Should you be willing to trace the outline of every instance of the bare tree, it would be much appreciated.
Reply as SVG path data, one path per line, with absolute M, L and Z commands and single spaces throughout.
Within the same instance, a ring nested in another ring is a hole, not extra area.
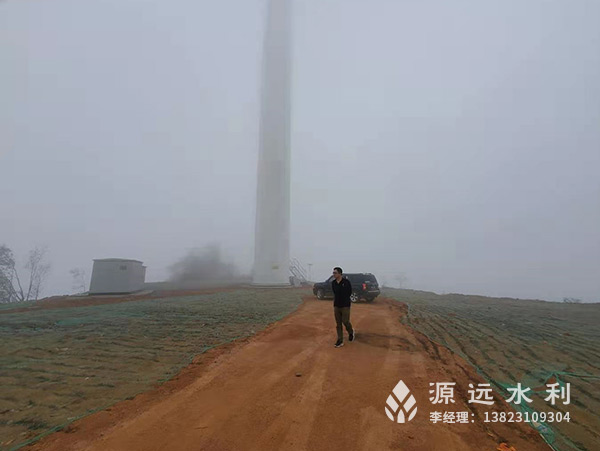
M 407 281 L 407 278 L 404 273 L 398 273 L 394 278 L 397 283 L 398 287 L 399 288 L 403 288 L 405 285 Z
M 4 245 L 0 245 L 0 302 L 16 302 L 34 300 L 38 299 L 50 269 L 50 264 L 46 262 L 46 258 L 47 248 L 38 246 L 29 252 L 28 260 L 24 268 L 28 275 L 28 280 L 24 283 L 17 270 L 16 263 L 12 250 Z
M 30 250 L 28 261 L 25 267 L 29 272 L 29 283 L 26 300 L 34 299 L 37 300 L 42 289 L 50 269 L 50 264 L 45 261 L 47 251 L 47 247 L 40 247 L 36 246 L 31 252 Z
M 11 249 L 4 245 L 0 245 L 0 288 L 1 302 L 14 302 L 22 299 L 23 295 L 22 287 L 15 266 L 15 261 L 13 253 Z
M 74 268 L 69 271 L 73 279 L 73 289 L 77 292 L 83 293 L 87 291 L 86 284 L 86 277 L 85 270 L 81 268 Z

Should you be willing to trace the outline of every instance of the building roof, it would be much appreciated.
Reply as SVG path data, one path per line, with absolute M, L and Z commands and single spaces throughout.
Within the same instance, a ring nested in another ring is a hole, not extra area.
M 107 262 L 134 262 L 138 263 L 143 264 L 143 262 L 138 260 L 131 259 L 113 258 L 105 258 L 103 259 L 95 259 L 92 261 Z

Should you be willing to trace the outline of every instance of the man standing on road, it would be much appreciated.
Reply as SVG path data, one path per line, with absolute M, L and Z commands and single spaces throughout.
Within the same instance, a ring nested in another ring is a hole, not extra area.
M 334 295 L 334 314 L 336 322 L 337 332 L 337 341 L 334 346 L 337 348 L 343 346 L 343 331 L 342 324 L 344 325 L 349 335 L 349 341 L 352 342 L 355 338 L 355 332 L 350 322 L 350 309 L 351 303 L 350 296 L 352 293 L 352 287 L 350 281 L 342 276 L 343 270 L 339 267 L 334 267 L 333 272 L 334 279 L 332 282 L 332 287 Z

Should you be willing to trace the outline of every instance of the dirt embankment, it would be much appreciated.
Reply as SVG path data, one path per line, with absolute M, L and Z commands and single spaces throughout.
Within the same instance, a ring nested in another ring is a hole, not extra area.
M 230 286 L 212 287 L 208 288 L 184 290 L 163 290 L 147 291 L 133 294 L 119 295 L 102 295 L 80 296 L 53 296 L 36 301 L 32 304 L 24 307 L 18 307 L 0 310 L 0 315 L 4 314 L 54 309 L 91 306 L 109 304 L 174 297 L 211 294 L 238 290 L 246 288 L 244 285 L 234 285 Z M 298 290 L 307 290 L 307 287 L 292 287 L 289 289 Z

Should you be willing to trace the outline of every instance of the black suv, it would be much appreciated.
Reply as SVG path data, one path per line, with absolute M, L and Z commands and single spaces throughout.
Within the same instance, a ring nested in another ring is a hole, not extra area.
M 375 276 L 370 273 L 347 273 L 342 275 L 351 282 L 352 290 L 351 301 L 356 302 L 360 299 L 364 299 L 368 302 L 372 302 L 380 293 L 378 282 Z M 327 297 L 333 297 L 333 292 L 331 284 L 335 277 L 331 276 L 324 282 L 318 282 L 313 285 L 313 294 L 319 299 L 324 299 Z

